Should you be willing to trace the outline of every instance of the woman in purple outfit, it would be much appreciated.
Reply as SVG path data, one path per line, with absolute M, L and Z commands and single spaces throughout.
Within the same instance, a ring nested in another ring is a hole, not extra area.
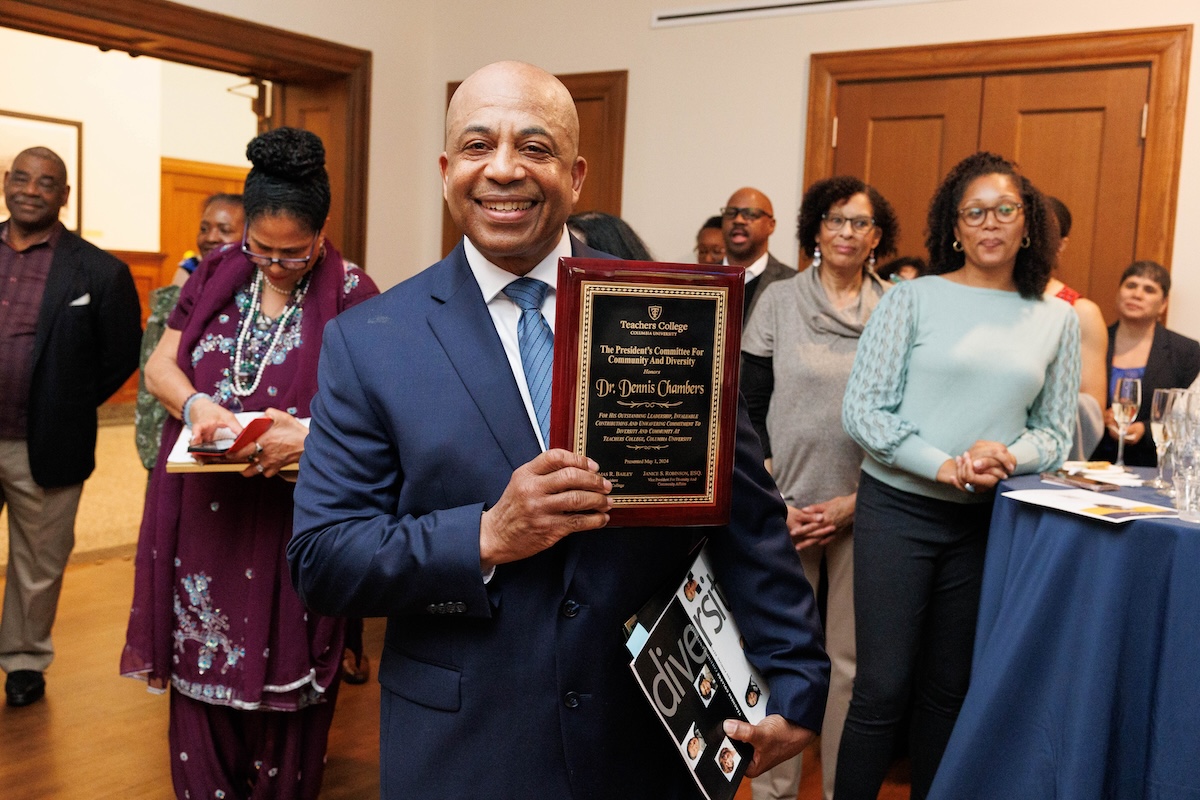
M 247 225 L 241 248 L 229 246 L 216 257 L 205 260 L 185 286 L 164 335 L 146 366 L 147 386 L 170 412 L 162 440 L 173 443 L 187 424 L 193 443 L 213 441 L 220 427 L 240 431 L 234 412 L 262 412 L 275 422 L 256 442 L 226 457 L 247 463 L 240 473 L 167 473 L 164 466 L 171 447 L 162 447 L 152 475 L 138 545 L 134 596 L 121 665 L 121 674 L 146 680 L 151 691 L 171 691 L 169 737 L 173 781 L 177 797 L 315 798 L 319 790 L 343 651 L 344 620 L 307 613 L 291 586 L 284 551 L 292 529 L 292 484 L 279 470 L 298 461 L 304 449 L 309 403 L 315 394 L 320 337 L 327 320 L 378 292 L 369 276 L 344 260 L 323 236 L 331 197 L 322 141 L 310 132 L 282 127 L 255 138 L 246 149 L 252 165 L 244 190 Z

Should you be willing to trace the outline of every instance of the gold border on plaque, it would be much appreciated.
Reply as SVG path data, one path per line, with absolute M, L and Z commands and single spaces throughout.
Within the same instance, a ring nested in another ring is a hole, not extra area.
M 583 455 L 587 453 L 588 419 L 592 367 L 591 360 L 593 298 L 598 295 L 634 295 L 640 297 L 665 297 L 715 301 L 715 332 L 724 330 L 727 314 L 728 290 L 723 287 L 701 288 L 683 288 L 653 284 L 612 283 L 596 281 L 585 281 L 581 284 L 580 303 L 581 335 L 579 339 L 579 381 L 576 387 L 577 408 L 575 436 L 575 453 Z M 723 393 L 722 377 L 725 354 L 725 336 L 712 336 L 713 347 L 708 439 L 706 463 L 706 490 L 704 494 L 658 495 L 624 495 L 612 498 L 614 506 L 633 506 L 671 502 L 710 503 L 715 501 L 716 460 L 718 455 L 719 415 Z

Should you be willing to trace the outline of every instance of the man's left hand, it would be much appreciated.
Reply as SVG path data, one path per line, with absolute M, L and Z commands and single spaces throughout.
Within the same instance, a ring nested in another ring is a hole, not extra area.
M 816 737 L 816 733 L 792 723 L 777 714 L 771 714 L 755 726 L 740 720 L 727 719 L 724 723 L 724 733 L 732 739 L 749 743 L 754 747 L 754 755 L 746 773 L 746 777 L 756 777 L 774 766 L 798 754 Z

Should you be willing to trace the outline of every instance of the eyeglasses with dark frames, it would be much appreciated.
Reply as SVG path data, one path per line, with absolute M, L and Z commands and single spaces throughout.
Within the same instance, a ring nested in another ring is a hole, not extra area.
M 993 213 L 997 222 L 1002 223 L 1010 223 L 1017 219 L 1023 208 L 1023 204 L 1012 202 L 1003 202 L 994 206 L 970 206 L 959 210 L 958 215 L 965 225 L 973 228 L 983 224 L 989 212 Z
M 875 225 L 874 217 L 848 217 L 838 214 L 822 214 L 822 226 L 828 231 L 835 233 L 840 232 L 848 222 L 854 233 L 863 233 L 871 229 Z
M 260 267 L 264 267 L 274 264 L 289 270 L 298 270 L 304 268 L 312 259 L 315 253 L 317 242 L 320 236 L 320 232 L 316 233 L 313 238 L 308 255 L 302 258 L 292 257 L 275 257 L 253 252 L 248 248 L 248 228 L 243 233 L 241 251 L 251 262 Z
M 764 210 L 753 207 L 724 207 L 719 210 L 724 219 L 735 220 L 739 215 L 744 217 L 748 221 L 753 222 L 764 217 L 773 220 L 773 216 Z

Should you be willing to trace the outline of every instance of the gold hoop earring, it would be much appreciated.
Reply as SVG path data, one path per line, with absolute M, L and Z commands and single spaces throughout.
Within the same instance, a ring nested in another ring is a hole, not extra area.
M 1022 238 L 1021 244 L 1021 248 L 1026 249 L 1030 247 L 1031 241 L 1030 237 L 1027 235 Z
M 963 252 L 963 247 L 960 241 L 954 240 L 952 244 L 952 249 L 956 252 Z

